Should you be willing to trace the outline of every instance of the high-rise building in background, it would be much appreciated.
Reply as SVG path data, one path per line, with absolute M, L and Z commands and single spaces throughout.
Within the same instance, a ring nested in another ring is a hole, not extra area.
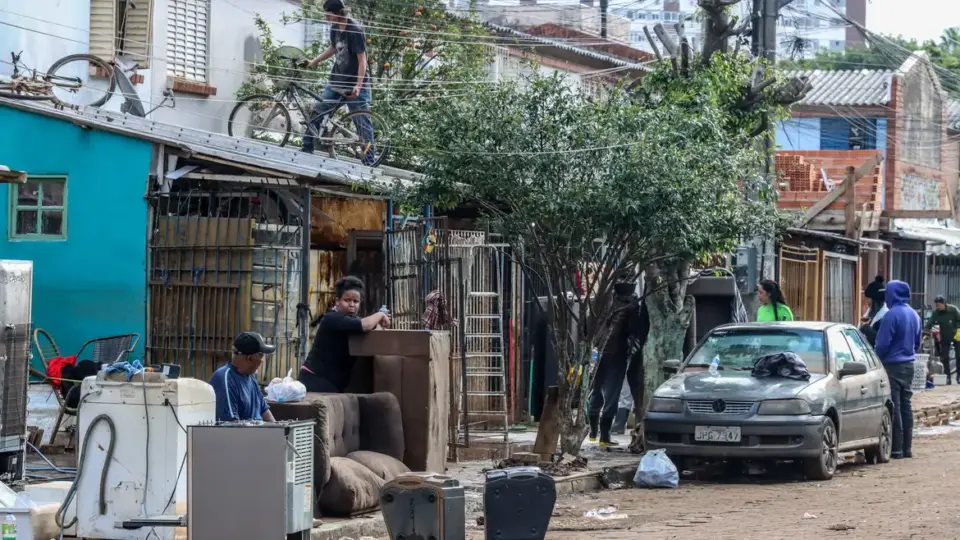
M 844 22 L 830 7 L 861 24 L 865 24 L 867 0 L 795 0 L 781 11 L 778 18 L 778 52 L 781 57 L 810 57 L 818 50 L 841 51 L 851 45 L 863 45 L 863 39 L 857 30 Z M 628 42 L 632 47 L 651 52 L 652 48 L 644 31 L 645 26 L 652 28 L 657 23 L 663 24 L 669 35 L 676 38 L 675 24 L 682 23 L 684 33 L 695 51 L 702 45 L 702 31 L 697 0 L 609 0 L 607 32 L 608 39 Z M 475 5 L 485 20 L 520 29 L 547 23 L 560 24 L 596 35 L 600 34 L 599 0 L 482 0 Z M 754 0 L 741 0 L 737 16 L 741 19 L 750 16 Z

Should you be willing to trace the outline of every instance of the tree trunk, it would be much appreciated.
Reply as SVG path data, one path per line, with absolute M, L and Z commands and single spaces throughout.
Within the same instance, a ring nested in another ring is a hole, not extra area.
M 637 427 L 634 431 L 629 449 L 633 452 L 641 452 L 643 448 L 643 418 L 655 390 L 665 381 L 664 362 L 669 359 L 683 359 L 683 347 L 694 304 L 694 298 L 686 294 L 690 265 L 686 261 L 654 266 L 647 272 L 649 287 L 654 291 L 645 298 L 651 326 L 643 350 L 643 388 L 641 401 L 635 403 L 637 414 Z
M 558 364 L 560 368 L 559 393 L 560 451 L 574 455 L 578 455 L 583 442 L 587 435 L 586 410 L 594 369 L 587 363 L 582 376 L 579 397 L 576 384 L 577 378 L 575 372 L 572 380 L 568 380 L 567 372 L 570 367 L 577 368 L 590 353 L 588 345 L 578 344 L 571 347 L 572 361 L 565 362 L 558 355 Z

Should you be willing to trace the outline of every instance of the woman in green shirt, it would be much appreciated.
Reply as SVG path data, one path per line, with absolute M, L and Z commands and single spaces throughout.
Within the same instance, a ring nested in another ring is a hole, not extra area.
M 764 280 L 759 284 L 758 291 L 758 298 L 762 304 L 757 313 L 757 322 L 772 322 L 793 321 L 793 316 L 792 312 L 787 304 L 778 284 L 771 280 Z

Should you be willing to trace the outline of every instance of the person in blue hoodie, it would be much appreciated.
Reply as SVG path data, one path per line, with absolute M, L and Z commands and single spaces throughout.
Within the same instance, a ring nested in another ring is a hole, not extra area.
M 876 340 L 875 350 L 889 376 L 893 406 L 893 426 L 892 457 L 896 459 L 912 457 L 912 440 L 913 418 L 911 402 L 915 355 L 921 346 L 922 324 L 918 315 L 909 304 L 911 293 L 909 285 L 905 282 L 893 280 L 887 283 L 885 294 L 886 305 L 889 310 L 881 321 Z

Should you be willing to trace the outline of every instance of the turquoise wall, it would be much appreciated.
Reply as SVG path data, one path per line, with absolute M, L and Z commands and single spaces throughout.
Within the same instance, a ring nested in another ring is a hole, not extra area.
M 148 142 L 92 129 L 83 129 L 69 122 L 9 108 L 0 104 L 0 164 L 35 175 L 67 176 L 66 240 L 10 240 L 9 222 L 11 186 L 0 184 L 0 258 L 30 260 L 34 263 L 32 324 L 50 332 L 65 355 L 75 354 L 84 341 L 92 338 L 125 333 L 139 333 L 141 340 L 132 358 L 141 358 L 146 325 L 146 256 L 147 205 L 144 196 L 150 170 L 152 145 Z

